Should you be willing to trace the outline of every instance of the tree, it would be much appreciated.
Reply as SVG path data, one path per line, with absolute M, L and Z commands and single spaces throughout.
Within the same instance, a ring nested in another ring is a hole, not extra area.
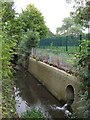
M 67 3 L 71 3 L 72 2 L 79 4 L 83 4 L 83 2 L 88 2 L 90 0 L 66 0 Z
M 22 51 L 20 52 L 26 53 L 26 54 L 27 59 L 29 55 L 32 47 L 36 47 L 38 44 L 40 39 L 45 38 L 49 36 L 49 30 L 45 24 L 44 18 L 40 11 L 36 8 L 35 7 L 33 4 L 29 4 L 26 8 L 26 10 L 22 10 L 22 13 L 20 13 L 18 19 L 22 24 L 22 36 L 19 42 L 19 49 L 23 49 L 19 51 Z
M 2 2 L 2 22 L 5 23 L 5 22 L 12 21 L 13 20 L 15 16 L 15 12 L 13 8 L 14 2 Z
M 58 33 L 56 34 L 64 35 L 68 35 L 73 34 L 71 35 L 75 34 L 73 35 L 78 35 L 82 33 L 83 27 L 79 24 L 77 24 L 75 23 L 73 18 L 67 17 L 69 18 L 64 18 L 62 26 L 57 28 L 56 32 Z
M 32 47 L 36 47 L 38 45 L 40 38 L 39 37 L 39 33 L 38 32 L 28 31 L 22 36 L 22 41 L 20 43 L 18 47 L 19 47 L 21 53 L 29 52 L 29 54 Z
M 66 0 L 66 2 L 70 2 L 68 3 L 73 2 L 74 2 L 74 7 L 73 5 L 74 10 L 75 11 L 71 12 L 71 14 L 75 19 L 76 23 L 78 23 L 86 27 L 88 27 L 88 23 L 90 19 L 90 0 Z
M 22 28 L 24 32 L 31 31 L 31 29 L 34 33 L 35 31 L 39 33 L 40 39 L 46 37 L 48 30 L 45 24 L 43 15 L 41 13 L 36 7 L 35 9 L 35 6 L 31 4 L 29 4 L 26 9 L 27 10 L 23 10 L 19 17 L 20 21 L 23 23 L 23 27 Z

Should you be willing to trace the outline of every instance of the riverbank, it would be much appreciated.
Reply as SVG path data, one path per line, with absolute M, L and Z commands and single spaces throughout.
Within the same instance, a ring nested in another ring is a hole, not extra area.
M 7 118 L 5 119 L 10 118 L 17 118 L 16 107 L 15 108 L 16 103 L 14 95 L 14 88 L 13 90 L 14 86 L 14 80 L 12 79 L 16 76 L 13 76 L 14 74 L 13 75 L 7 78 L 3 78 L 2 85 L 2 118 Z M 15 70 L 13 69 L 12 69 L 13 71 Z

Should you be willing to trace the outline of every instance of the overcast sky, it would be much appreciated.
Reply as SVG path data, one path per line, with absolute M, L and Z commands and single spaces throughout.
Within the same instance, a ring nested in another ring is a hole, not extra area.
M 50 30 L 54 33 L 56 33 L 56 28 L 62 25 L 62 22 L 63 18 L 68 17 L 71 10 L 71 5 L 70 5 L 65 2 L 65 0 L 13 0 L 15 1 L 16 11 L 21 12 L 21 8 L 25 9 L 27 5 L 27 4 L 32 3 L 34 4 L 37 9 L 38 7 L 39 12 L 40 10 L 42 14 L 43 14 L 45 22 L 46 22 L 46 24 Z

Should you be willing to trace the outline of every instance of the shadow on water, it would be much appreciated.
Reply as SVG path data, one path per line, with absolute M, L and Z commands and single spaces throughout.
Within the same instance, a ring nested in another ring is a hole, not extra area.
M 30 109 L 34 107 L 35 108 L 39 109 L 45 114 L 46 118 L 50 118 L 50 120 L 52 119 L 59 118 L 59 119 L 63 118 L 67 119 L 67 117 L 66 117 L 64 112 L 61 110 L 59 109 L 64 105 L 59 101 L 49 92 L 48 91 L 39 81 L 35 78 L 26 70 L 21 66 L 18 66 L 19 69 L 16 72 L 15 77 L 16 75 L 15 82 L 15 89 L 14 87 L 15 94 L 17 114 L 18 113 L 20 117 L 22 115 L 20 114 L 24 112 L 28 109 Z

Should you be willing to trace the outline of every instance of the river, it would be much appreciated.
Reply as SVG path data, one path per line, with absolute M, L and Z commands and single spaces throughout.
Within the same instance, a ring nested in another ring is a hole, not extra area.
M 55 119 L 61 119 L 65 118 L 65 120 L 67 120 L 68 119 L 64 112 L 61 110 L 60 109 L 64 104 L 55 98 L 45 87 L 46 86 L 44 86 L 33 76 L 24 68 L 21 66 L 17 66 L 18 69 L 16 70 L 15 77 L 16 75 L 15 80 L 15 87 L 14 87 L 16 103 L 16 108 L 17 112 L 19 115 L 19 116 L 28 109 L 35 108 L 39 109 L 43 112 L 46 117 L 46 119 L 54 120 Z

